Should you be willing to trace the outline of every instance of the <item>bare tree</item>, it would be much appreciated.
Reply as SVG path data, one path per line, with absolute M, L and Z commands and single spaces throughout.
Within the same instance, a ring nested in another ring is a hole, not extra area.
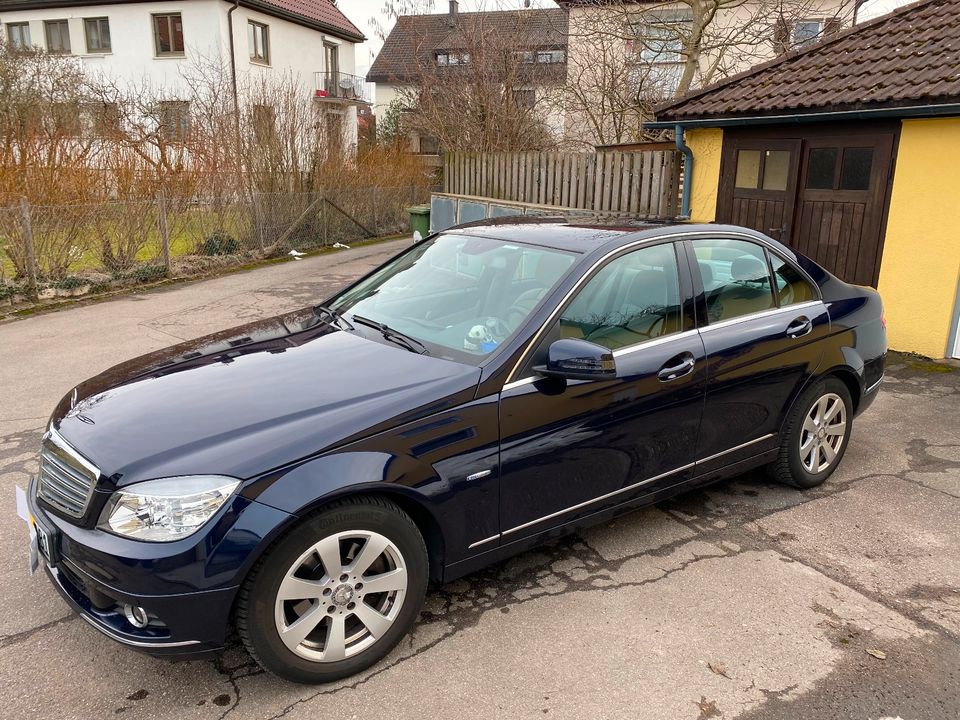
M 558 140 L 550 125 L 555 96 L 564 81 L 563 33 L 555 31 L 544 10 L 530 9 L 516 11 L 460 12 L 453 8 L 449 14 L 430 16 L 431 24 L 407 22 L 404 51 L 413 67 L 397 80 L 400 101 L 394 105 L 408 109 L 388 123 L 391 135 L 413 132 L 435 138 L 443 149 L 464 149 L 486 151 L 551 148 Z M 422 3 L 408 2 L 389 4 L 387 14 L 422 8 Z M 554 56 L 543 62 L 544 53 L 560 53 Z M 437 43 L 437 33 L 443 34 L 442 46 Z
M 612 144 L 647 139 L 640 126 L 655 104 L 727 77 L 826 34 L 834 33 L 852 18 L 856 0 L 672 0 L 668 2 L 610 2 L 606 0 L 583 0 L 571 3 L 570 14 L 568 73 L 564 106 L 567 117 L 567 139 L 574 142 L 579 138 L 592 144 Z

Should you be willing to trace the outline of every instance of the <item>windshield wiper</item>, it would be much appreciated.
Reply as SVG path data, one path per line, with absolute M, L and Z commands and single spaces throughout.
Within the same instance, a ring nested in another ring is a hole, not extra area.
M 342 316 L 338 311 L 322 305 L 318 305 L 313 307 L 315 314 L 322 319 L 325 316 L 329 317 L 335 322 L 348 330 L 353 331 L 354 329 L 353 325 Z
M 382 336 L 386 339 L 402 346 L 413 352 L 420 354 L 429 355 L 429 351 L 424 344 L 412 337 L 392 328 L 385 324 L 353 313 L 351 317 L 357 323 L 371 327 L 381 332 Z

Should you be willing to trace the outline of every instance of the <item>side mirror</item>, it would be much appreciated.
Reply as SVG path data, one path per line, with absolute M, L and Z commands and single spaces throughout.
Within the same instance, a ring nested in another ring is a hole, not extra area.
M 546 365 L 538 366 L 533 369 L 543 376 L 570 379 L 595 380 L 606 380 L 615 379 L 617 375 L 615 361 L 612 353 L 609 349 L 584 340 L 568 338 L 555 341 L 549 347 Z

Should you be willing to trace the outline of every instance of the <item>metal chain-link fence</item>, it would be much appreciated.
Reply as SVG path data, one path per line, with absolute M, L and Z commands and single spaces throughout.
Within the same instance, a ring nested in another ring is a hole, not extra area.
M 429 188 L 413 185 L 406 187 L 347 188 L 310 193 L 228 193 L 223 196 L 183 197 L 173 198 L 162 195 L 148 200 L 113 201 L 93 204 L 37 205 L 22 201 L 0 209 L 0 301 L 32 300 L 84 294 L 166 278 L 203 274 L 265 258 L 279 256 L 294 250 L 301 252 L 401 233 L 409 230 L 408 206 L 429 202 Z

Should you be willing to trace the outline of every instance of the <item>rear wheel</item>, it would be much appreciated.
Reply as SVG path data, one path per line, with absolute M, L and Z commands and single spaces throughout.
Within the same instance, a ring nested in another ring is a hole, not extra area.
M 773 476 L 780 481 L 803 489 L 815 487 L 823 483 L 839 465 L 848 445 L 852 427 L 852 404 L 849 391 L 843 382 L 835 378 L 827 378 L 813 385 L 796 403 L 786 423 L 778 458 L 769 468 Z
M 241 590 L 237 607 L 237 629 L 249 652 L 264 669 L 291 681 L 309 683 L 329 682 L 363 670 L 385 656 L 413 625 L 423 602 L 428 578 L 427 551 L 415 523 L 394 504 L 380 498 L 357 498 L 339 502 L 302 521 L 260 560 Z

